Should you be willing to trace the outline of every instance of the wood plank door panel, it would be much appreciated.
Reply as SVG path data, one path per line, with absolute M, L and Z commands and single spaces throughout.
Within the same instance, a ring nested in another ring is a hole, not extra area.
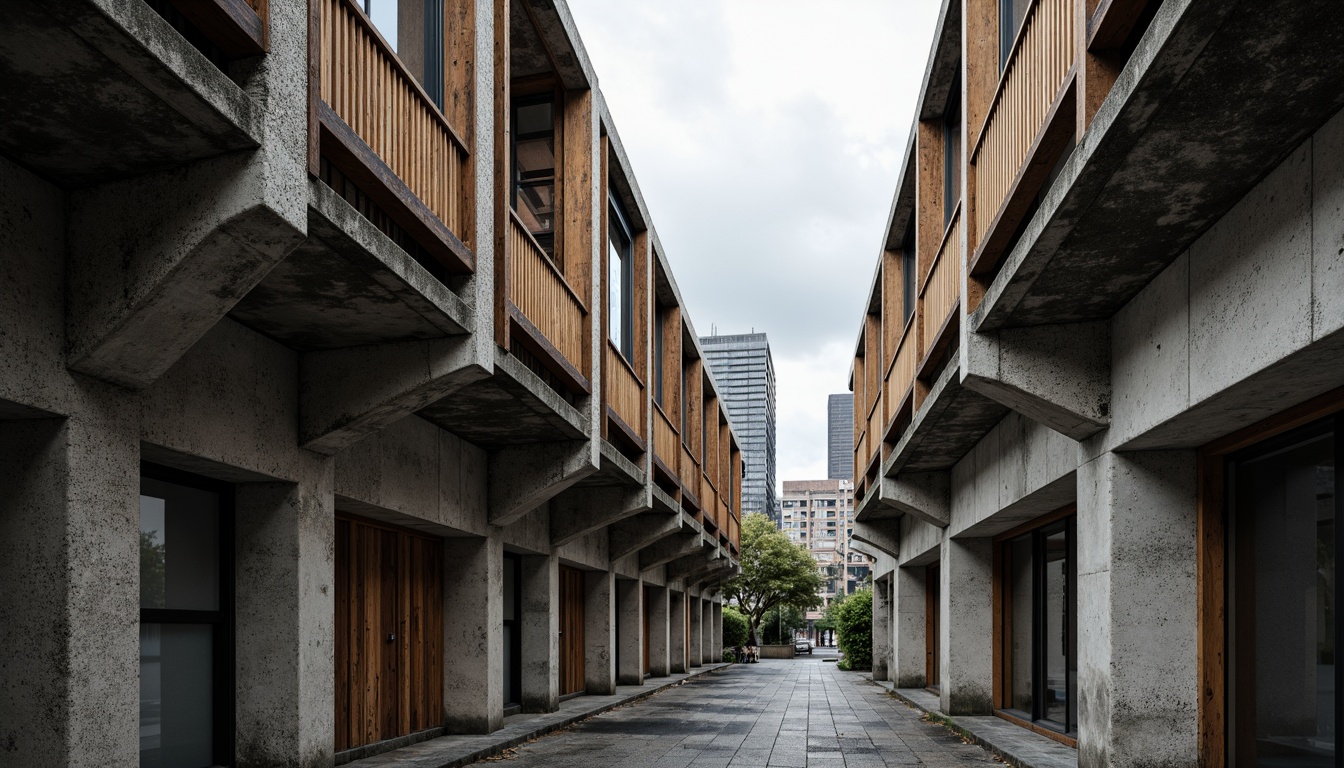
M 560 582 L 560 689 L 561 696 L 584 690 L 584 572 L 561 565 L 559 574 Z
M 644 585 L 641 591 L 642 628 L 643 632 L 642 637 L 643 673 L 646 677 L 651 673 L 650 654 L 650 644 L 651 634 L 650 629 L 649 602 L 650 586 Z
M 442 674 L 443 634 L 442 541 L 413 531 L 344 515 L 337 520 L 336 541 L 335 683 L 336 751 L 344 750 L 442 725 Z

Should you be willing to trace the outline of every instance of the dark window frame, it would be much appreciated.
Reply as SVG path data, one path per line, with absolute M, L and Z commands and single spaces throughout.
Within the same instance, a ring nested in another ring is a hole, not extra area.
M 620 343 L 615 346 L 625 360 L 634 368 L 634 306 L 633 287 L 634 235 L 633 228 L 621 205 L 614 195 L 609 194 L 608 203 L 609 218 L 608 235 L 609 243 L 614 243 L 617 235 L 623 247 L 616 248 L 621 254 L 621 294 Z M 607 318 L 607 334 L 609 340 L 612 318 Z M 609 315 L 612 303 L 608 300 L 606 309 Z M 606 256 L 610 259 L 612 250 L 609 246 Z M 607 273 L 603 278 L 610 278 L 610 264 Z
M 514 569 L 514 603 L 515 615 L 503 617 L 503 631 L 512 637 L 510 658 L 504 660 L 504 663 L 510 666 L 514 672 L 511 690 L 504 690 L 505 706 L 522 706 L 522 631 L 522 581 L 523 577 L 522 555 L 506 551 L 503 555 L 504 568 L 510 567 L 511 562 Z
M 949 225 L 960 199 L 961 188 L 958 183 L 963 162 L 961 119 L 961 79 L 959 73 L 953 83 L 942 119 L 944 167 L 943 192 L 943 223 L 944 229 Z
M 223 767 L 236 765 L 235 741 L 236 733 L 236 596 L 235 495 L 233 485 L 184 471 L 147 462 L 140 462 L 140 478 L 175 484 L 216 494 L 219 498 L 219 609 L 214 611 L 174 609 L 139 609 L 139 624 L 210 624 L 213 629 L 212 683 L 214 688 L 212 737 L 214 762 Z
M 664 386 L 665 370 L 664 356 L 665 352 L 665 343 L 664 336 L 666 332 L 667 313 L 665 307 L 655 301 L 654 311 L 653 356 L 653 381 L 654 385 L 653 394 L 654 401 L 662 410 L 665 406 Z
M 552 213 L 551 229 L 545 233 L 529 232 L 556 266 L 562 267 L 562 256 L 555 247 L 555 236 L 559 228 L 559 168 L 561 161 L 560 135 L 557 126 L 562 100 L 558 93 L 553 90 L 546 90 L 513 97 L 510 106 L 510 192 L 509 205 L 516 215 L 519 192 L 524 186 L 543 186 L 548 183 L 551 187 Z M 551 138 L 554 163 L 549 180 L 533 180 L 525 181 L 521 178 L 517 158 L 517 147 L 521 141 Z M 523 133 L 517 130 L 519 110 L 523 108 L 548 103 L 551 108 L 551 126 L 549 130 Z

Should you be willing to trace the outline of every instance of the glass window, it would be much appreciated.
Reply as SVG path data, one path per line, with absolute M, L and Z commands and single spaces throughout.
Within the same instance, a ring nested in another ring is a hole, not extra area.
M 1004 542 L 1001 552 L 1004 598 L 1003 611 L 999 620 L 1003 623 L 1004 705 L 1019 716 L 1068 734 L 1077 731 L 1076 688 L 1076 628 L 1074 624 L 1075 589 L 1074 520 L 1072 516 Z
M 1012 53 L 1014 43 L 1024 21 L 1027 11 L 1031 4 L 1032 0 L 999 0 L 1000 62 L 1000 73 L 1005 68 Z
M 655 304 L 655 320 L 653 338 L 654 346 L 653 357 L 654 379 L 654 389 L 653 394 L 654 400 L 660 407 L 664 407 L 664 339 L 666 319 L 666 310 L 660 305 Z
M 230 539 L 222 490 L 208 483 L 190 484 L 191 479 L 163 480 L 164 472 L 150 469 L 141 479 L 140 514 L 140 748 L 142 768 L 196 767 L 232 763 L 232 727 L 228 714 L 232 700 L 231 556 Z
M 633 340 L 633 272 L 632 239 L 629 226 L 619 206 L 612 200 L 609 206 L 608 298 L 607 319 L 608 337 L 629 363 L 634 361 Z
M 905 237 L 902 244 L 902 264 L 903 324 L 908 324 L 916 309 L 916 290 L 917 286 L 916 269 L 916 254 L 914 240 L 915 226 L 913 216 L 906 228 Z
M 553 98 L 550 94 L 515 101 L 512 118 L 513 135 L 514 207 L 523 224 L 548 256 L 554 259 L 555 201 L 555 178 L 556 158 Z
M 361 7 L 381 36 L 404 66 L 418 81 L 425 92 L 439 109 L 443 109 L 444 75 L 444 41 L 445 21 L 443 0 L 362 0 Z
M 1228 461 L 1228 536 L 1227 557 L 1229 753 L 1233 766 L 1334 766 L 1340 689 L 1335 659 L 1338 604 L 1335 589 L 1338 576 L 1336 518 L 1342 498 L 1336 463 L 1341 437 L 1333 418 L 1247 450 Z
M 962 132 L 960 114 L 961 88 L 959 79 L 954 82 L 943 119 L 944 135 L 944 227 L 949 224 L 960 197 L 961 145 Z

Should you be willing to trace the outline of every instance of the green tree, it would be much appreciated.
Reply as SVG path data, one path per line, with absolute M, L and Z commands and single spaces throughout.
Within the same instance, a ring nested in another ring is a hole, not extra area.
M 140 563 L 141 605 L 150 608 L 162 608 L 166 606 L 165 597 L 166 551 L 165 544 L 158 541 L 159 536 L 158 531 L 140 531 Z
M 792 605 L 779 605 L 769 610 L 762 619 L 760 626 L 763 637 L 761 638 L 764 644 L 788 644 L 792 642 L 793 632 L 806 626 L 806 620 L 802 611 Z
M 852 670 L 864 670 L 872 668 L 872 591 L 867 589 L 857 591 L 848 597 L 837 609 L 835 619 L 838 645 L 843 656 L 840 668 Z
M 730 648 L 747 645 L 748 623 L 746 617 L 734 607 L 727 606 L 723 608 L 722 621 L 722 633 L 724 646 Z
M 764 615 L 775 606 L 791 606 L 800 610 L 807 610 L 819 604 L 818 592 L 822 584 L 815 559 L 803 548 L 794 544 L 762 513 L 750 513 L 743 519 L 741 531 L 741 574 L 725 587 L 725 596 L 736 602 L 748 621 L 749 637 L 758 638 Z

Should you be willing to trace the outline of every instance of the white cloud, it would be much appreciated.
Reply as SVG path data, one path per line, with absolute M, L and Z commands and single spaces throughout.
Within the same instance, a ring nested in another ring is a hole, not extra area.
M 873 272 L 939 8 L 934 0 L 835 0 L 827 4 L 797 0 L 570 0 L 571 9 L 698 332 L 708 333 L 715 324 L 721 333 L 768 332 L 778 375 L 778 479 L 826 477 L 826 394 L 845 391 L 863 301 Z

